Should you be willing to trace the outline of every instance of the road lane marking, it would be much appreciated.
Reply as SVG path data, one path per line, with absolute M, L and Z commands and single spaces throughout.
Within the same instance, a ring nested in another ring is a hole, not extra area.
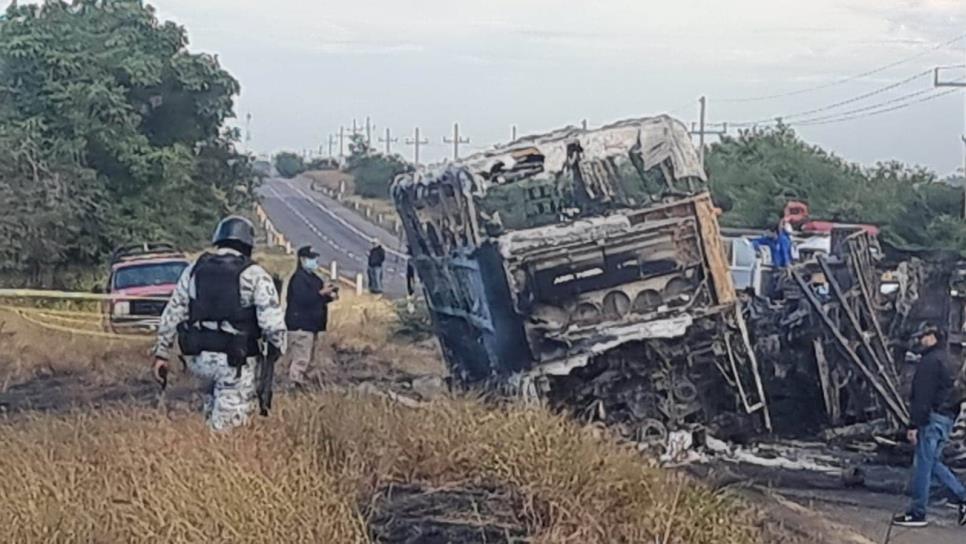
M 285 197 L 274 187 L 266 184 L 265 186 L 271 193 L 276 198 L 298 218 L 316 235 L 337 251 L 345 255 L 351 260 L 356 261 L 364 267 L 368 267 L 368 259 L 354 254 L 346 248 L 337 243 L 331 238 L 323 233 L 303 214 L 288 202 Z M 291 189 L 301 194 L 302 199 L 308 201 L 331 216 L 340 219 L 322 206 L 312 198 L 306 195 L 296 187 L 286 183 Z M 386 267 L 386 271 L 392 273 L 402 275 L 402 271 L 394 267 Z M 347 226 L 352 229 L 351 225 L 343 222 Z M 400 255 L 397 251 L 393 253 Z
M 356 227 L 334 212 L 321 204 L 317 199 L 307 194 L 300 188 L 294 185 L 288 180 L 282 182 L 299 194 L 322 211 L 368 242 L 372 237 Z M 391 248 L 385 247 L 387 252 L 406 260 L 408 256 Z
M 310 229 L 314 234 L 323 240 L 334 249 L 338 252 L 345 255 L 361 264 L 367 264 L 364 260 L 355 256 L 345 248 L 320 231 L 308 218 L 288 202 L 285 197 L 278 192 L 274 187 L 268 186 L 268 189 L 272 194 L 276 198 Z

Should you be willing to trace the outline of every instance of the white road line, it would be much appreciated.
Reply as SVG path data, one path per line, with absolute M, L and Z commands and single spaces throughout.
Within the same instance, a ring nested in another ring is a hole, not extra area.
M 321 204 L 318 200 L 307 194 L 300 188 L 294 185 L 288 180 L 282 182 L 313 204 L 322 211 L 368 242 L 372 237 L 350 223 L 343 218 Z M 403 259 L 408 259 L 408 256 L 391 248 L 385 247 L 387 252 Z
M 338 252 L 345 254 L 351 259 L 367 266 L 368 262 L 356 256 L 349 252 L 339 244 L 335 243 L 331 238 L 325 235 L 305 216 L 291 205 L 287 201 L 274 187 L 266 186 L 275 198 L 276 198 L 298 218 L 315 234 Z

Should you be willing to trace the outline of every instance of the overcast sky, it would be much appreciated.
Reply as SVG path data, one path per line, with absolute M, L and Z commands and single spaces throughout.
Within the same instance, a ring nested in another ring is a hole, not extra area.
M 243 85 L 237 115 L 252 114 L 252 149 L 259 152 L 318 147 L 341 126 L 370 116 L 381 134 L 387 126 L 404 138 L 418 125 L 430 142 L 423 155 L 437 159 L 452 151 L 440 141 L 457 120 L 471 141 L 468 152 L 509 138 L 512 123 L 523 133 L 579 123 L 585 117 L 592 126 L 626 117 L 669 112 L 689 123 L 697 118 L 697 97 L 708 95 L 710 120 L 740 122 L 811 110 L 869 92 L 937 65 L 966 63 L 966 39 L 938 49 L 938 45 L 966 34 L 966 0 L 600 0 L 593 2 L 534 0 L 154 0 L 160 16 L 187 26 L 193 49 L 215 53 Z M 963 161 L 964 91 L 882 115 L 798 129 L 806 139 L 863 164 L 891 158 L 926 165 L 948 175 Z M 752 102 L 733 102 L 725 99 L 780 94 L 822 85 L 918 54 L 914 60 L 864 78 L 812 92 Z M 929 76 L 848 106 L 802 117 L 819 117 L 863 108 L 931 87 Z M 966 77 L 964 68 L 947 72 L 950 79 Z M 399 143 L 395 149 L 411 157 L 411 150 Z

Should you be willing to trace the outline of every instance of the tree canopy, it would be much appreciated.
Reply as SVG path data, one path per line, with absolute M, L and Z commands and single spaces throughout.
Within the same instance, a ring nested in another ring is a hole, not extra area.
M 26 271 L 62 263 L 95 263 L 114 246 L 130 242 L 167 240 L 191 246 L 205 239 L 219 216 L 250 202 L 255 184 L 250 158 L 236 152 L 237 131 L 225 130 L 224 122 L 233 115 L 233 101 L 241 86 L 212 55 L 189 53 L 186 29 L 173 23 L 159 21 L 153 8 L 138 0 L 48 0 L 40 5 L 11 5 L 0 25 L 0 189 L 4 209 L 0 230 L 6 242 L 0 254 L 0 270 Z
M 274 159 L 274 165 L 279 175 L 284 178 L 290 179 L 306 171 L 306 166 L 301 156 L 292 152 L 279 152 Z
M 934 173 L 924 168 L 907 166 L 897 162 L 885 162 L 866 168 L 848 162 L 802 140 L 787 126 L 745 131 L 735 137 L 727 137 L 712 147 L 706 158 L 713 197 L 725 212 L 721 221 L 728 226 L 771 227 L 777 224 L 787 201 L 793 199 L 807 202 L 813 218 L 847 222 L 871 223 L 880 226 L 885 240 L 898 246 L 940 248 L 961 251 L 966 245 L 966 225 L 962 219 L 963 199 L 962 189 L 940 181 Z
M 411 165 L 398 155 L 388 155 L 376 152 L 367 144 L 364 135 L 352 135 L 349 147 L 350 153 L 347 158 L 344 170 L 353 176 L 356 194 L 368 198 L 378 198 L 389 199 L 389 186 L 396 176 L 412 169 Z

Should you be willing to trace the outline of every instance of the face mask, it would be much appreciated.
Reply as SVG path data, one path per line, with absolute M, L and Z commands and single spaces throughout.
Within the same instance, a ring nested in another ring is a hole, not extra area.
M 315 257 L 310 259 L 303 259 L 302 262 L 303 268 L 309 271 L 313 271 L 319 268 L 318 261 Z

